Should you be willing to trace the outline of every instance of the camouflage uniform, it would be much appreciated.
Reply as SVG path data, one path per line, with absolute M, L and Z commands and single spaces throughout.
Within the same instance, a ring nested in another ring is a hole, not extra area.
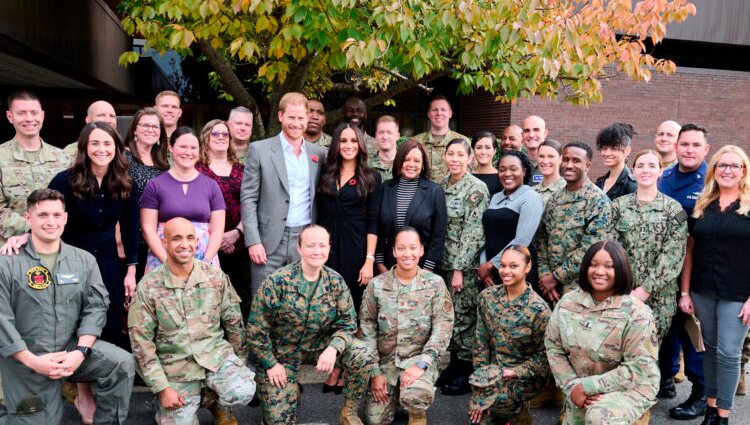
M 657 364 L 658 344 L 651 310 L 632 295 L 613 295 L 598 304 L 590 294 L 578 289 L 564 295 L 553 311 L 547 329 L 545 343 L 549 363 L 557 384 L 566 396 L 564 424 L 631 424 L 642 416 L 656 401 L 660 375 Z M 569 399 L 572 388 L 581 383 L 586 395 L 600 394 L 603 398 L 586 409 L 579 409 Z
M 381 181 L 384 182 L 393 178 L 393 174 L 392 169 L 393 164 L 392 162 L 388 164 L 382 160 L 378 154 L 378 150 L 374 151 L 370 151 L 368 155 L 368 165 L 373 169 L 380 173 L 381 177 Z
M 550 314 L 549 308 L 546 302 L 528 286 L 525 292 L 513 300 L 508 299 L 506 286 L 501 285 L 488 288 L 481 292 L 478 302 L 478 318 L 476 328 L 476 341 L 474 347 L 474 361 L 475 371 L 469 379 L 472 386 L 472 395 L 468 409 L 489 409 L 493 415 L 508 419 L 521 411 L 523 402 L 530 400 L 542 392 L 551 376 L 544 346 L 544 336 Z M 502 379 L 502 368 L 511 368 L 516 372 L 517 378 L 506 381 Z M 481 423 L 492 424 L 492 415 L 485 415 Z
M 445 177 L 449 175 L 447 168 L 444 164 L 444 156 L 447 144 L 452 140 L 458 138 L 470 141 L 467 137 L 451 130 L 450 129 L 442 139 L 435 140 L 430 130 L 412 137 L 422 144 L 426 152 L 430 166 L 431 174 L 431 180 L 435 182 L 441 182 Z
M 687 238 L 687 214 L 678 202 L 660 192 L 653 201 L 641 206 L 635 192 L 616 199 L 612 204 L 612 217 L 610 223 L 610 234 L 622 244 L 628 254 L 633 274 L 634 287 L 643 287 L 650 295 L 646 303 L 652 310 L 659 340 L 663 339 L 669 329 L 672 318 L 676 311 L 676 293 L 678 289 L 678 279 L 684 258 Z
M 250 347 L 259 364 L 258 380 L 263 424 L 296 424 L 296 409 L 298 401 L 298 371 L 301 364 L 316 364 L 319 356 L 328 346 L 335 349 L 347 375 L 345 398 L 359 403 L 364 393 L 365 381 L 355 385 L 348 385 L 355 374 L 349 371 L 356 370 L 365 374 L 365 380 L 372 363 L 373 352 L 353 337 L 357 329 L 356 316 L 351 295 L 343 278 L 331 268 L 323 266 L 318 283 L 310 283 L 309 290 L 305 291 L 301 286 L 305 281 L 299 260 L 281 268 L 267 277 L 254 297 L 248 322 L 248 333 L 253 336 L 249 341 Z M 287 385 L 280 389 L 270 383 L 265 371 L 278 364 L 283 364 L 287 375 Z M 354 393 L 353 388 L 361 388 Z
M 453 308 L 450 296 L 441 277 L 421 268 L 414 279 L 405 284 L 397 279 L 394 268 L 374 278 L 365 289 L 360 315 L 362 341 L 376 354 L 372 371 L 356 371 L 358 377 L 351 384 L 361 383 L 366 387 L 370 377 L 384 375 L 388 383 L 389 403 L 385 405 L 377 403 L 369 391 L 367 397 L 366 413 L 369 423 L 375 425 L 392 423 L 397 402 L 410 414 L 424 413 L 433 402 L 435 390 L 434 384 L 451 338 L 453 322 Z M 400 390 L 398 381 L 402 372 L 420 361 L 429 364 L 424 374 L 406 389 Z
M 323 132 L 320 137 L 317 141 L 310 141 L 310 143 L 314 143 L 321 147 L 325 148 L 326 153 L 331 143 L 332 139 L 332 137 L 331 136 Z
M 26 198 L 35 189 L 46 188 L 54 176 L 70 166 L 70 158 L 60 149 L 51 145 L 41 142 L 41 150 L 34 152 L 25 152 L 15 138 L 0 145 L 0 246 L 4 245 L 8 238 L 26 232 L 28 228 L 23 215 L 26 209 Z
M 476 270 L 479 265 L 479 255 L 484 246 L 485 241 L 482 217 L 489 203 L 489 193 L 486 185 L 480 180 L 467 172 L 456 184 L 450 184 L 450 176 L 440 183 L 445 192 L 448 221 L 446 235 L 445 253 L 440 273 L 446 284 L 450 287 L 454 270 L 462 270 L 464 289 L 460 292 L 452 292 L 453 303 L 455 311 L 455 318 L 450 349 L 457 352 L 459 360 L 472 361 L 472 350 L 477 313 L 476 307 L 481 285 Z
M 554 193 L 559 191 L 566 186 L 566 182 L 562 177 L 554 183 L 548 186 L 545 186 L 541 183 L 532 187 L 538 192 L 542 198 L 544 204 L 545 206 Z
M 162 409 L 160 401 L 156 401 L 156 422 L 160 424 L 197 424 L 195 414 L 200 405 L 201 387 L 206 386 L 217 393 L 219 406 L 226 410 L 243 406 L 251 401 L 255 392 L 254 373 L 246 367 L 247 352 L 245 331 L 239 305 L 240 299 L 226 275 L 217 268 L 199 260 L 194 260 L 194 267 L 188 281 L 183 281 L 171 274 L 167 265 L 160 266 L 140 280 L 128 318 L 129 333 L 138 372 L 155 395 L 170 386 L 185 398 L 185 406 L 174 410 Z
M 573 193 L 564 188 L 546 204 L 542 219 L 534 239 L 538 254 L 538 273 L 540 277 L 551 273 L 562 285 L 562 294 L 577 287 L 577 282 L 579 267 L 585 251 L 595 242 L 607 239 L 611 210 L 610 201 L 604 192 L 587 179 L 583 186 Z
M 250 142 L 248 142 L 248 145 L 241 149 L 237 149 L 235 146 L 235 155 L 236 153 L 238 163 L 245 165 L 246 163 L 248 152 L 248 146 Z

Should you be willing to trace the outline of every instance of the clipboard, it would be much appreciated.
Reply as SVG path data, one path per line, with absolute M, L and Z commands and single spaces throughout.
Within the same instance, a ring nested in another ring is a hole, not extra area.
M 686 331 L 694 347 L 697 352 L 704 352 L 705 348 L 703 340 L 701 331 L 700 322 L 694 314 L 691 314 L 686 317 L 684 325 Z

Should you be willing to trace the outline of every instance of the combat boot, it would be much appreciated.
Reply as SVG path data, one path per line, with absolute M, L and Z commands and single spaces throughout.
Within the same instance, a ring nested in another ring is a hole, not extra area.
M 542 393 L 530 401 L 530 408 L 546 408 L 550 407 L 555 408 L 561 408 L 563 400 L 562 392 L 555 386 L 554 382 L 550 382 L 544 389 Z
M 745 367 L 743 367 L 740 374 L 740 378 L 736 391 L 736 395 L 738 395 L 742 396 L 746 395 L 747 390 L 746 379 L 746 372 L 744 368 Z
M 214 403 L 208 408 L 214 417 L 214 425 L 239 425 L 236 417 L 229 412 L 219 406 L 218 403 Z
M 684 372 L 685 368 L 683 352 L 681 351 L 679 355 L 679 369 L 677 373 L 673 378 L 674 383 L 681 383 L 685 381 L 686 377 L 686 376 Z
M 456 351 L 450 351 L 450 360 L 449 364 L 440 374 L 438 378 L 435 383 L 435 387 L 439 388 L 447 384 L 452 381 L 455 377 L 457 370 L 459 362 L 458 356 Z
M 420 413 L 409 413 L 408 416 L 408 424 L 406 425 L 426 425 L 427 423 L 426 419 L 426 415 L 425 411 Z
M 358 408 L 353 401 L 345 400 L 340 413 L 339 421 L 339 425 L 363 425 L 363 423 L 359 417 L 357 413 Z
M 78 395 L 78 392 L 76 383 L 69 382 L 64 380 L 61 393 L 62 398 L 69 402 L 70 404 L 74 404 L 75 400 Z
M 451 381 L 442 386 L 441 390 L 441 394 L 448 396 L 456 396 L 466 394 L 471 392 L 471 387 L 469 383 L 469 377 L 473 372 L 473 367 L 472 362 L 463 360 L 457 360 L 457 365 L 455 373 Z
M 529 408 L 530 404 L 527 402 L 522 404 L 523 406 L 520 412 L 510 419 L 510 424 L 515 425 L 532 425 L 533 423 Z

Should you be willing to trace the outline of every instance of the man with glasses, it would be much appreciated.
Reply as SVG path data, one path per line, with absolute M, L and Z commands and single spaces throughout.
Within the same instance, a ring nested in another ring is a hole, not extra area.
M 706 406 L 706 398 L 704 394 L 703 355 L 695 350 L 684 327 L 686 315 L 678 309 L 672 320 L 672 324 L 661 345 L 659 359 L 661 379 L 658 397 L 670 399 L 676 397 L 676 392 L 673 379 L 679 368 L 678 358 L 681 346 L 683 354 L 686 375 L 692 386 L 691 393 L 687 400 L 669 411 L 670 416 L 675 419 L 687 420 L 696 418 L 705 414 Z M 700 193 L 703 189 L 707 166 L 705 159 L 711 146 L 707 143 L 707 128 L 694 124 L 685 124 L 680 129 L 675 148 L 677 165 L 665 170 L 659 182 L 659 190 L 679 202 L 689 216 Z
M 26 91 L 18 91 L 9 96 L 6 117 L 15 130 L 14 138 L 0 146 L 0 246 L 4 245 L 8 238 L 26 232 L 28 227 L 23 215 L 26 209 L 26 199 L 29 193 L 36 189 L 46 188 L 51 179 L 70 165 L 70 159 L 62 150 L 43 141 L 40 134 L 44 119 L 44 113 L 39 98 L 33 93 Z

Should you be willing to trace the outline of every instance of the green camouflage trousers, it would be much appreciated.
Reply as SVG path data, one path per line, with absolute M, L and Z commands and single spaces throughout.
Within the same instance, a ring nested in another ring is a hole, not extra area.
M 628 391 L 618 391 L 602 394 L 602 398 L 587 409 L 580 409 L 573 404 L 569 399 L 566 399 L 563 425 L 630 425 L 640 418 L 654 403 L 635 391 L 630 390 Z
M 385 404 L 376 403 L 371 391 L 367 390 L 365 413 L 367 421 L 370 425 L 385 425 L 393 423 L 397 405 L 399 405 L 405 410 L 410 413 L 423 413 L 429 408 L 434 399 L 435 389 L 434 384 L 437 378 L 438 372 L 437 365 L 431 364 L 420 378 L 416 380 L 408 387 L 402 390 L 399 386 L 388 385 L 389 402 Z M 369 388 L 369 379 L 365 385 Z
M 256 391 L 255 374 L 235 355 L 229 355 L 216 372 L 208 371 L 205 381 L 175 382 L 169 382 L 170 387 L 178 392 L 183 398 L 185 403 L 182 407 L 175 409 L 163 409 L 157 397 L 155 418 L 158 425 L 198 425 L 197 411 L 200 407 L 201 399 L 201 390 L 204 385 L 214 391 L 218 395 L 217 403 L 225 410 L 231 412 L 233 408 L 237 408 L 247 405 L 252 399 Z
M 454 311 L 454 319 L 453 334 L 449 346 L 449 350 L 457 353 L 459 359 L 471 362 L 472 360 L 473 343 L 475 338 L 475 329 L 477 317 L 477 301 L 479 294 L 484 287 L 481 283 L 475 270 L 470 270 L 463 273 L 463 281 L 464 287 L 461 292 L 456 292 L 452 290 L 451 285 L 453 271 L 443 271 L 440 273 L 444 280 L 452 296 Z
M 489 410 L 489 414 L 484 416 L 480 424 L 487 425 L 494 423 L 493 418 L 501 417 L 506 421 L 520 412 L 524 403 L 540 395 L 550 381 L 549 377 L 535 375 L 528 378 L 507 380 L 502 379 L 502 368 L 495 365 L 477 369 L 469 379 L 472 386 L 472 392 L 469 404 L 469 409 Z
M 301 364 L 315 364 L 323 350 L 305 353 L 300 364 L 284 364 L 287 377 L 287 385 L 281 389 L 272 385 L 264 371 L 258 373 L 258 389 L 262 412 L 262 425 L 297 424 L 296 410 L 299 402 L 298 369 Z M 358 338 L 353 338 L 351 344 L 337 358 L 337 367 L 342 367 L 345 378 L 344 399 L 353 401 L 358 404 L 363 397 L 373 360 L 373 353 Z

